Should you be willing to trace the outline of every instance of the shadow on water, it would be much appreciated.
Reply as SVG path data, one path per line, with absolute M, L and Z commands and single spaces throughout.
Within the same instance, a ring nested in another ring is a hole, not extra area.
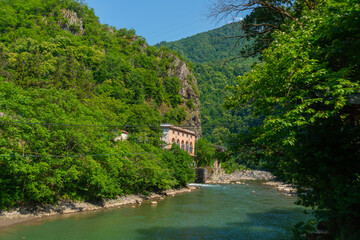
M 159 240 L 177 239 L 182 240 L 224 239 L 256 240 L 274 240 L 291 239 L 292 235 L 292 226 L 296 224 L 299 220 L 294 219 L 294 215 L 304 215 L 303 211 L 299 209 L 294 209 L 290 210 L 276 210 L 259 213 L 249 213 L 246 220 L 241 222 L 228 222 L 223 226 L 204 226 L 182 227 L 153 227 L 145 229 L 138 229 L 137 231 L 142 236 L 138 239 Z

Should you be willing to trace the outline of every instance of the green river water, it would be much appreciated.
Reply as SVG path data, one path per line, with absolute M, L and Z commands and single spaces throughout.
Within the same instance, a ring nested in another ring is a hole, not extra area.
M 295 199 L 279 193 L 273 189 L 256 184 L 247 185 L 201 185 L 200 189 L 190 193 L 186 193 L 160 201 L 156 207 L 144 202 L 140 207 L 134 208 L 128 207 L 46 218 L 28 223 L 12 226 L 0 229 L 0 240 L 7 240 L 61 240 L 89 240 L 144 239 L 148 240 L 157 239 L 235 239 L 248 240 L 259 239 L 263 240 L 272 239 L 276 240 L 285 239 L 290 239 L 292 234 L 292 225 L 309 217 L 303 213 L 305 209 L 293 204 Z

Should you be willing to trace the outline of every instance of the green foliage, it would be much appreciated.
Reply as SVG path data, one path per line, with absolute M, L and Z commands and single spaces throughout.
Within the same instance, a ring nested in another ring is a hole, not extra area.
M 234 158 L 233 158 L 228 161 L 224 161 L 221 166 L 225 171 L 228 174 L 230 174 L 236 171 L 250 170 L 244 165 L 242 165 L 236 162 Z
M 304 223 L 305 222 L 300 222 L 293 226 L 293 231 L 294 235 L 292 239 L 293 240 L 306 240 L 306 234 L 308 233 L 315 232 L 316 230 L 315 223 L 317 223 L 313 220 L 309 220 L 308 222 Z
M 164 160 L 166 163 L 169 169 L 175 169 L 177 170 L 174 174 L 175 179 L 178 186 L 182 186 L 186 185 L 186 183 L 195 181 L 195 173 L 193 169 L 190 166 L 194 160 L 193 159 L 188 153 L 180 149 L 178 145 L 174 143 L 172 146 L 171 150 L 164 153 Z
M 258 147 L 262 147 L 269 163 L 286 180 L 296 184 L 299 191 L 299 203 L 324 212 L 329 222 L 329 231 L 335 239 L 358 239 L 360 235 L 358 227 L 359 218 L 358 211 L 360 204 L 358 191 L 360 187 L 359 176 L 360 171 L 359 156 L 359 130 L 357 116 L 358 103 L 354 100 L 360 94 L 359 75 L 359 45 L 359 28 L 354 26 L 360 12 L 359 2 L 351 0 L 344 1 L 332 0 L 330 1 L 319 1 L 312 10 L 305 8 L 296 21 L 290 21 L 273 35 L 274 41 L 263 53 L 264 64 L 256 66 L 254 70 L 238 78 L 238 86 L 231 88 L 234 94 L 228 100 L 228 105 L 238 108 L 251 102 L 255 116 L 265 116 L 263 128 L 252 135 L 253 144 Z
M 195 159 L 197 166 L 201 166 L 204 167 L 208 166 L 212 166 L 215 160 L 215 149 L 211 143 L 207 140 L 205 138 L 201 138 L 196 142 L 195 147 L 196 158 Z
M 182 54 L 189 60 L 194 62 L 194 72 L 200 91 L 200 96 L 202 121 L 203 137 L 215 144 L 228 146 L 233 144 L 226 139 L 231 135 L 248 129 L 247 125 L 252 123 L 256 120 L 250 119 L 248 112 L 234 110 L 230 111 L 225 108 L 224 104 L 226 97 L 230 96 L 229 92 L 224 89 L 228 86 L 234 86 L 236 77 L 243 74 L 249 70 L 251 65 L 256 61 L 256 58 L 240 59 L 235 61 L 227 62 L 226 61 L 239 55 L 243 42 L 239 43 L 237 50 L 233 50 L 237 43 L 236 39 L 226 38 L 230 36 L 237 36 L 243 33 L 238 24 L 229 24 L 220 28 L 196 35 L 177 41 L 168 43 L 164 42 L 158 44 L 157 47 L 165 46 Z M 191 103 L 192 102 L 188 103 L 190 109 Z
M 171 110 L 171 111 L 164 114 L 164 122 L 173 123 L 178 123 L 184 121 L 187 115 L 187 113 L 184 107 L 179 107 L 181 108 L 176 108 Z
M 161 149 L 160 137 L 162 132 L 159 126 L 161 122 L 169 120 L 176 124 L 186 119 L 186 110 L 179 105 L 184 102 L 178 92 L 181 86 L 179 78 L 168 75 L 175 56 L 172 51 L 148 46 L 142 37 L 136 36 L 134 30 L 118 29 L 100 24 L 93 10 L 89 9 L 83 1 L 65 0 L 33 0 L 29 1 L 15 0 L 0 1 L 0 166 L 0 209 L 27 204 L 56 203 L 59 199 L 95 200 L 113 198 L 119 195 L 149 191 L 156 191 L 181 186 L 192 180 L 192 173 L 189 164 L 190 158 L 187 154 L 167 152 Z M 64 15 L 64 10 L 70 10 L 82 20 L 83 26 L 69 24 L 69 20 Z M 120 134 L 122 129 L 130 132 L 129 141 L 115 143 L 114 139 Z M 165 111 L 158 111 L 159 106 L 164 106 Z
M 162 42 L 156 45 L 158 47 L 165 46 L 173 50 L 178 52 L 182 55 L 188 60 L 195 63 L 207 63 L 213 61 L 227 60 L 230 58 L 239 56 L 239 50 L 234 50 L 234 46 L 238 43 L 236 39 L 226 38 L 232 36 L 237 36 L 242 34 L 243 32 L 238 24 L 228 24 L 220 28 L 203 33 L 198 34 L 191 37 L 185 38 L 177 41 L 171 42 Z M 242 41 L 240 45 L 244 42 Z

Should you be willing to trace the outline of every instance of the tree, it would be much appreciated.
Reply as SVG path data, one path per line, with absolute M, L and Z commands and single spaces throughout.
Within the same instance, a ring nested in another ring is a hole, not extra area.
M 234 38 L 238 39 L 238 44 L 242 39 L 251 40 L 251 44 L 245 47 L 242 54 L 239 58 L 256 56 L 269 46 L 273 39 L 272 34 L 277 30 L 282 30 L 281 25 L 289 21 L 299 21 L 298 17 L 302 12 L 304 8 L 310 9 L 310 10 L 314 9 L 318 1 L 316 0 L 304 0 L 306 1 L 292 0 L 215 0 L 209 11 L 208 18 L 223 20 L 230 17 L 234 19 L 245 14 L 250 13 L 241 21 L 239 21 L 240 26 L 244 32 L 244 35 L 230 36 L 226 38 Z
M 202 138 L 198 140 L 195 145 L 196 160 L 197 166 L 204 166 L 202 167 L 210 166 L 214 163 L 215 157 L 215 149 L 209 141 L 205 139 Z
M 267 147 L 267 152 L 271 157 L 272 163 L 285 179 L 296 184 L 299 192 L 299 203 L 316 209 L 319 219 L 327 219 L 329 230 L 333 236 L 342 239 L 359 239 L 360 232 L 358 228 L 360 203 L 360 181 L 359 120 L 352 116 L 358 116 L 359 104 L 356 100 L 360 93 L 359 75 L 360 41 L 360 30 L 355 24 L 360 12 L 358 1 L 352 0 L 345 1 L 331 0 L 329 1 L 318 1 L 318 8 L 305 8 L 298 19 L 290 22 L 272 35 L 274 40 L 263 53 L 264 62 L 252 71 L 238 78 L 238 86 L 232 88 L 234 95 L 228 99 L 228 104 L 236 108 L 251 104 L 254 108 L 254 114 L 265 116 L 263 128 L 256 136 L 253 141 Z
M 189 155 L 186 151 L 183 151 L 175 142 L 171 147 L 170 151 L 166 151 L 163 156 L 164 161 L 168 166 L 169 169 L 176 169 L 176 170 L 173 174 L 174 177 L 176 181 L 177 185 L 181 187 L 186 186 L 186 184 L 195 180 L 195 173 L 191 165 L 193 162 L 193 157 Z
M 165 156 L 167 152 L 161 148 L 161 134 L 160 123 L 166 120 L 176 123 L 183 121 L 187 114 L 187 107 L 178 93 L 181 87 L 181 81 L 177 78 L 168 75 L 178 55 L 168 49 L 159 49 L 148 46 L 143 38 L 135 35 L 135 30 L 118 29 L 100 24 L 93 10 L 88 8 L 83 0 L 0 0 L 0 210 L 22 205 L 53 204 L 60 200 L 97 200 L 111 198 L 121 195 L 150 191 L 157 191 L 168 188 L 182 186 L 192 179 L 193 172 L 187 164 L 192 157 L 174 153 L 175 158 L 171 165 Z M 69 15 L 79 17 L 81 24 L 71 30 L 83 28 L 82 32 L 68 31 Z M 128 130 L 130 134 L 128 141 L 113 141 L 121 130 Z

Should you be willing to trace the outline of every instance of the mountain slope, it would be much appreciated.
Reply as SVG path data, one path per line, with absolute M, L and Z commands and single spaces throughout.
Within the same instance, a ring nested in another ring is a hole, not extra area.
M 226 140 L 233 134 L 247 129 L 249 124 L 254 124 L 255 120 L 247 118 L 248 110 L 240 111 L 229 111 L 225 109 L 224 105 L 226 97 L 231 93 L 225 90 L 226 86 L 231 86 L 235 84 L 237 77 L 250 70 L 250 66 L 258 59 L 254 58 L 243 59 L 238 57 L 245 43 L 244 41 L 238 41 L 234 38 L 227 37 L 238 36 L 243 34 L 239 24 L 233 23 L 217 29 L 202 33 L 183 39 L 169 43 L 163 42 L 155 46 L 160 47 L 164 46 L 183 54 L 185 58 L 194 63 L 194 73 L 197 79 L 200 92 L 201 111 L 202 119 L 203 136 L 215 144 L 226 145 L 228 144 Z M 233 58 L 239 58 L 232 61 L 226 61 Z
M 0 6 L 0 210 L 15 205 L 53 203 L 61 199 L 97 200 L 135 192 L 152 191 L 184 185 L 192 179 L 194 173 L 188 167 L 192 159 L 188 154 L 177 149 L 170 151 L 162 150 L 160 122 L 191 125 L 200 134 L 201 124 L 196 80 L 184 61 L 171 51 L 148 46 L 142 37 L 136 35 L 133 30 L 119 29 L 100 24 L 92 9 L 76 0 L 2 0 Z M 113 140 L 125 129 L 129 134 L 129 142 L 117 142 Z
M 240 47 L 235 47 L 237 43 L 239 46 L 243 45 L 244 41 L 240 41 L 238 42 L 236 38 L 228 38 L 230 37 L 243 35 L 243 32 L 238 24 L 232 23 L 233 24 L 228 24 L 216 29 L 176 41 L 170 42 L 162 42 L 154 46 L 158 47 L 165 46 L 169 48 L 178 52 L 194 63 L 203 63 L 222 60 L 227 60 L 233 57 L 238 57 L 240 53 Z

